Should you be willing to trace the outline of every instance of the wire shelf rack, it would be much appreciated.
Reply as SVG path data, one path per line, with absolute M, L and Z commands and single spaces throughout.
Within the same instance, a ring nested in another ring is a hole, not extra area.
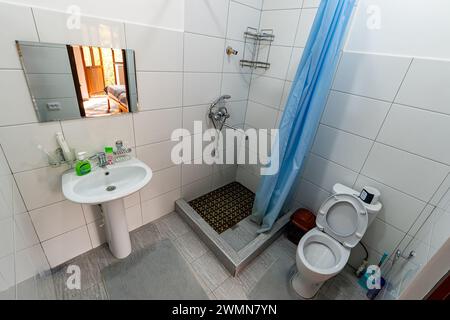
M 275 36 L 273 33 L 273 29 L 263 29 L 259 30 L 251 27 L 247 27 L 247 31 L 244 32 L 244 41 L 243 59 L 240 60 L 241 67 L 248 67 L 254 69 L 260 68 L 268 70 L 270 67 L 269 59 L 271 44 L 274 40 Z

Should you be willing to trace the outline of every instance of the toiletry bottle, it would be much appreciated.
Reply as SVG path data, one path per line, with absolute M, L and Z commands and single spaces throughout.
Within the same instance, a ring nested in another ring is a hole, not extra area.
M 80 152 L 77 154 L 77 158 L 78 160 L 75 166 L 75 171 L 78 176 L 82 176 L 88 174 L 91 170 L 91 166 L 90 162 L 86 159 L 87 157 L 87 153 L 85 152 Z
M 59 145 L 62 150 L 64 158 L 67 162 L 70 162 L 74 160 L 73 154 L 72 153 L 67 143 L 64 138 L 63 134 L 61 132 L 57 132 L 56 135 L 56 139 Z
M 114 162 L 114 156 L 113 147 L 105 147 L 105 151 L 107 162 L 108 165 L 112 165 Z

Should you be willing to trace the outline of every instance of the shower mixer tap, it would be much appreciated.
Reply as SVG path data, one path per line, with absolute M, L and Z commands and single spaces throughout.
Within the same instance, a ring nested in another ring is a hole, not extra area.
M 225 124 L 226 118 L 227 120 L 230 116 L 227 109 L 224 105 L 218 105 L 222 102 L 231 98 L 231 96 L 229 95 L 222 95 L 213 102 L 210 106 L 208 116 L 212 121 L 213 125 L 215 129 L 221 131 L 223 127 Z

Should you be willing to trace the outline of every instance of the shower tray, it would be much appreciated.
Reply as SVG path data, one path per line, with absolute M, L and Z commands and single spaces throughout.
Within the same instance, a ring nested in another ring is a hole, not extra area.
M 230 272 L 235 275 L 247 265 L 274 241 L 280 236 L 289 221 L 290 213 L 285 214 L 279 218 L 269 232 L 259 234 L 255 233 L 259 227 L 250 220 L 251 208 L 255 194 L 237 182 L 233 182 L 188 202 L 184 199 L 177 200 L 175 204 L 176 210 L 179 214 L 190 226 Z

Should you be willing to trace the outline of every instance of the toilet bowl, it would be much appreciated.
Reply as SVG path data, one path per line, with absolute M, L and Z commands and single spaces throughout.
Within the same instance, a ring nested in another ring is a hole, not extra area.
M 316 221 L 316 227 L 308 232 L 301 238 L 296 251 L 296 264 L 298 271 L 291 279 L 291 284 L 294 290 L 303 298 L 313 298 L 324 282 L 341 272 L 348 261 L 352 247 L 356 246 L 363 236 L 368 226 L 374 217 L 381 209 L 381 203 L 371 204 L 366 204 L 359 199 L 356 191 L 337 183 L 333 189 L 335 193 L 324 201 L 317 214 Z

